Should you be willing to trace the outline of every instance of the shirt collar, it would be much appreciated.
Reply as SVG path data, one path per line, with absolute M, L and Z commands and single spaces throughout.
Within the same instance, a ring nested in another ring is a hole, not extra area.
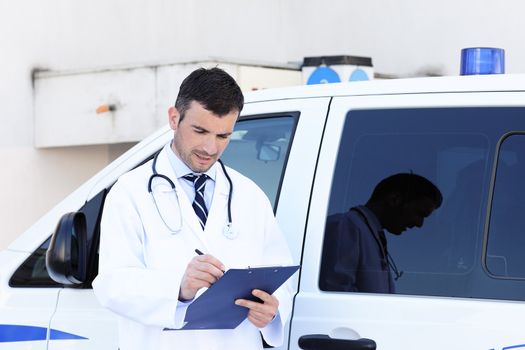
M 369 223 L 372 229 L 378 232 L 382 230 L 383 230 L 383 228 L 379 220 L 375 214 L 370 209 L 363 205 L 358 206 L 358 208 L 362 211 Z
M 179 179 L 188 174 L 194 174 L 194 172 L 176 155 L 171 147 L 172 141 L 164 147 L 171 165 L 178 180 Z M 215 162 L 205 173 L 209 178 L 215 181 L 216 175 L 216 168 L 217 164 Z

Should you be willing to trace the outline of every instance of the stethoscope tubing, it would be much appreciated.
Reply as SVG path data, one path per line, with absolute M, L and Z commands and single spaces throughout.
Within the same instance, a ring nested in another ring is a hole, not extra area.
M 178 200 L 177 189 L 175 183 L 167 176 L 163 174 L 158 173 L 156 168 L 157 160 L 159 155 L 162 150 L 159 150 L 154 156 L 152 164 L 152 174 L 149 179 L 147 188 L 152 197 L 156 207 L 165 225 L 169 228 L 168 226 L 160 214 L 157 204 L 153 195 L 152 183 L 155 178 L 159 177 L 167 181 L 177 196 L 177 202 Z M 218 161 L 221 166 L 223 172 L 229 184 L 228 204 L 227 208 L 228 214 L 228 222 L 227 226 L 232 227 L 232 214 L 231 207 L 233 191 L 233 183 L 229 175 L 223 162 L 219 158 Z M 181 221 L 182 219 L 182 213 L 181 215 Z M 174 230 L 179 232 L 180 230 Z M 180 203 L 179 206 L 180 209 Z
M 222 160 L 218 159 L 218 161 L 229 184 L 228 204 L 227 208 L 228 212 L 228 225 L 232 226 L 232 219 L 231 204 L 233 192 L 233 184 L 231 179 Z

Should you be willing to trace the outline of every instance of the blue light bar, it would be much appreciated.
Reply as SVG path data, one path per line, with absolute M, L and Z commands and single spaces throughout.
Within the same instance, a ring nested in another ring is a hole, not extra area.
M 504 74 L 505 68 L 505 63 L 504 50 L 500 48 L 490 48 L 479 47 L 475 48 L 466 48 L 461 50 L 461 62 L 460 75 L 493 74 Z

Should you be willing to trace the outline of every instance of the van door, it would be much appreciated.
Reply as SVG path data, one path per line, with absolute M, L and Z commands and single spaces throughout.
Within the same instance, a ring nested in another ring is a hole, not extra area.
M 339 339 L 371 338 L 379 349 L 494 349 L 525 348 L 525 337 L 522 327 L 525 321 L 525 258 L 522 252 L 525 222 L 522 210 L 525 196 L 525 94 L 521 92 L 488 92 L 347 97 L 334 98 L 325 130 L 308 217 L 299 292 L 296 297 L 290 337 L 290 349 L 299 349 L 298 341 L 304 336 L 325 341 L 325 349 L 335 348 Z M 427 217 L 403 227 L 406 231 L 399 235 L 386 234 L 385 245 L 391 258 L 385 257 L 385 270 L 390 270 L 392 289 L 384 289 L 385 280 L 368 284 L 357 282 L 372 275 L 358 267 L 349 268 L 351 260 L 363 259 L 364 253 L 354 251 L 357 243 L 349 244 L 345 240 L 350 230 L 341 225 L 337 231 L 325 223 L 335 218 L 348 217 L 350 209 L 367 203 L 379 181 L 398 173 L 416 174 L 426 178 L 438 187 L 443 197 L 441 206 Z M 328 271 L 333 271 L 337 259 L 337 271 L 342 277 L 336 284 L 327 282 Z M 363 347 L 348 347 L 352 349 L 370 348 L 366 340 Z M 327 243 L 335 237 L 340 241 Z

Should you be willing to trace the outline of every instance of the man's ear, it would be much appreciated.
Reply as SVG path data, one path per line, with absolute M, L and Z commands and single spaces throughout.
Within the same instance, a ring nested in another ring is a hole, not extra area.
M 180 119 L 180 114 L 176 108 L 172 106 L 168 110 L 168 118 L 169 124 L 172 130 L 176 130 Z

